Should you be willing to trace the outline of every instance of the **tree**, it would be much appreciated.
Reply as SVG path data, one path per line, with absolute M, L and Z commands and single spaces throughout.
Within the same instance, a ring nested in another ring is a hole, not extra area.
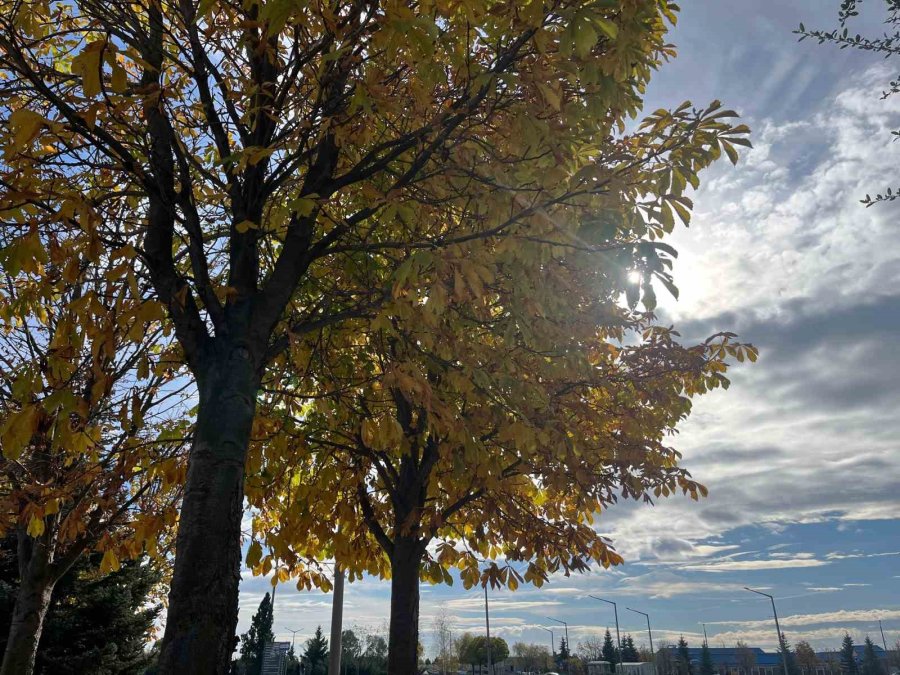
M 622 662 L 636 662 L 640 660 L 637 649 L 634 643 L 633 637 L 629 634 L 626 634 L 622 640 Z
M 588 637 L 578 643 L 576 654 L 583 660 L 587 662 L 602 660 L 604 659 L 603 649 L 604 645 L 604 641 L 596 637 Z M 610 638 L 610 646 L 612 646 L 611 637 Z
M 690 653 L 688 650 L 688 644 L 682 634 L 679 639 L 676 651 L 676 664 L 679 675 L 693 675 L 693 667 L 691 661 Z
M 736 645 L 738 663 L 743 675 L 751 675 L 752 670 L 756 665 L 757 661 L 755 652 L 744 642 L 739 640 Z M 808 643 L 797 642 L 797 652 L 799 657 L 801 644 L 805 644 L 809 647 Z
M 324 637 L 320 626 L 317 626 L 314 636 L 307 641 L 306 650 L 303 657 L 308 666 L 307 672 L 313 675 L 323 675 L 327 672 L 328 654 L 328 640 Z
M 188 422 L 170 417 L 164 411 L 179 410 L 184 387 L 177 379 L 178 364 L 163 335 L 158 305 L 141 301 L 140 291 L 116 295 L 109 292 L 106 276 L 119 264 L 118 257 L 103 261 L 73 259 L 60 270 L 62 255 L 55 250 L 75 245 L 60 236 L 47 254 L 38 250 L 30 262 L 22 259 L 21 241 L 11 243 L 0 233 L 0 257 L 7 279 L 0 292 L 0 447 L 0 537 L 13 532 L 18 542 L 19 583 L 0 673 L 21 675 L 31 673 L 45 615 L 56 584 L 81 557 L 95 550 L 103 552 L 103 572 L 118 569 L 121 561 L 147 552 L 155 556 L 173 524 L 183 469 L 180 453 Z
M 103 555 L 98 552 L 80 557 L 56 583 L 52 600 L 46 614 L 35 661 L 34 672 L 40 675 L 85 675 L 106 673 L 126 675 L 141 672 L 150 665 L 152 654 L 145 650 L 161 608 L 157 600 L 162 574 L 160 568 L 145 559 L 124 561 L 117 571 L 102 573 L 100 567 Z M 19 580 L 15 537 L 9 536 L 0 541 L 0 655 L 6 650 L 6 640 Z
M 860 0 L 842 0 L 838 15 L 839 27 L 830 31 L 818 29 L 807 29 L 802 22 L 794 34 L 800 35 L 800 42 L 809 37 L 817 40 L 819 44 L 830 43 L 842 49 L 849 48 L 873 52 L 886 58 L 900 54 L 900 0 L 885 0 L 887 15 L 885 22 L 891 29 L 879 37 L 872 38 L 850 33 L 848 25 L 853 18 L 859 15 Z M 873 199 L 868 193 L 862 201 L 867 207 L 881 202 L 892 201 L 900 197 L 900 189 L 895 190 L 888 188 L 884 194 L 877 194 Z M 900 78 L 890 82 L 888 89 L 881 94 L 883 99 L 900 92 Z M 894 131 L 892 135 L 899 136 L 900 132 Z
M 700 675 L 714 675 L 717 671 L 708 644 L 705 640 L 701 648 L 700 669 Z
M 274 640 L 274 635 L 272 630 L 273 620 L 273 609 L 270 596 L 268 591 L 261 601 L 257 611 L 253 616 L 248 631 L 241 636 L 241 658 L 245 666 L 248 675 L 260 675 L 262 667 L 265 646 Z
M 806 640 L 801 640 L 796 643 L 794 650 L 797 665 L 805 675 L 814 675 L 816 666 L 820 663 L 814 650 Z
M 474 666 L 487 665 L 488 649 L 487 651 L 488 639 L 484 636 L 474 636 L 465 632 L 457 641 L 458 658 L 460 662 Z M 508 658 L 509 654 L 509 647 L 504 639 L 497 637 L 490 637 L 491 662 L 495 664 Z
M 868 634 L 865 639 L 863 657 L 861 667 L 861 675 L 883 675 L 884 671 L 882 664 L 876 653 L 874 644 Z
M 571 656 L 568 644 L 564 636 L 560 638 L 560 642 L 556 657 L 557 664 L 561 665 L 568 664 Z
M 615 672 L 616 664 L 620 661 L 619 657 L 618 650 L 613 641 L 609 628 L 607 628 L 604 637 L 602 649 L 602 659 L 610 663 L 610 666 L 613 672 Z
M 857 675 L 859 670 L 853 640 L 846 632 L 842 642 L 840 653 L 840 664 L 842 675 Z
M 527 672 L 534 672 L 548 670 L 551 666 L 551 653 L 544 645 L 528 644 L 521 642 L 515 642 L 512 648 L 512 652 L 519 661 L 520 668 Z
M 453 643 L 450 619 L 447 613 L 446 606 L 441 605 L 433 620 L 433 629 L 437 653 L 435 658 L 435 662 L 440 664 L 441 672 L 446 673 L 448 669 L 453 669 Z
M 363 646 L 359 638 L 353 630 L 349 629 L 342 630 L 341 643 L 341 650 L 342 652 L 341 663 L 346 665 L 347 668 L 353 668 L 358 665 L 358 662 L 362 655 L 363 651 Z
M 428 254 L 482 239 L 497 243 L 509 235 L 542 240 L 553 222 L 575 222 L 566 215 L 592 213 L 611 195 L 636 196 L 665 185 L 664 193 L 622 214 L 636 231 L 664 231 L 689 213 L 685 185 L 722 152 L 734 160 L 744 137 L 717 106 L 694 112 L 685 107 L 648 118 L 642 132 L 608 141 L 636 111 L 651 71 L 673 52 L 665 40 L 666 21 L 675 21 L 674 6 L 664 0 L 644 0 L 622 7 L 568 0 L 548 4 L 467 0 L 464 12 L 453 2 L 410 8 L 405 4 L 260 2 L 76 2 L 49 5 L 43 0 L 4 1 L 0 29 L 0 70 L 3 86 L 5 208 L 19 215 L 45 204 L 46 217 L 10 219 L 21 246 L 49 247 L 56 229 L 107 254 L 125 249 L 123 264 L 107 280 L 117 292 L 140 264 L 152 286 L 146 296 L 162 304 L 198 390 L 197 418 L 189 458 L 160 666 L 162 673 L 213 673 L 228 668 L 236 622 L 245 477 L 255 478 L 265 459 L 277 464 L 285 458 L 273 443 L 265 457 L 249 452 L 255 431 L 264 436 L 269 423 L 256 414 L 257 397 L 285 368 L 307 390 L 332 389 L 318 357 L 331 329 L 345 330 L 352 321 L 374 320 Z M 418 608 L 408 578 L 419 572 L 407 541 L 391 556 L 400 568 L 393 649 L 410 673 L 418 640 L 411 622 Z M 460 291 L 482 284 L 474 267 L 458 274 Z M 561 243 L 573 252 L 584 238 L 571 231 Z M 600 242 L 610 222 L 600 219 L 589 228 Z M 640 260 L 657 265 L 646 240 Z
M 779 652 L 786 663 L 788 675 L 800 675 L 800 671 L 794 654 L 789 643 L 786 639 L 784 633 L 780 633 L 780 637 Z

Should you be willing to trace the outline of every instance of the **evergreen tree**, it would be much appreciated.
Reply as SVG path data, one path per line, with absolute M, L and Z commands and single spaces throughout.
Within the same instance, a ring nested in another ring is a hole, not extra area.
M 679 675 L 693 675 L 690 654 L 688 650 L 688 644 L 684 637 L 681 636 L 678 643 L 676 657 L 677 670 Z
M 560 637 L 560 644 L 557 655 L 557 664 L 561 665 L 563 664 L 567 664 L 571 656 L 568 644 L 565 637 Z
M 602 656 L 604 661 L 608 661 L 610 663 L 612 671 L 615 672 L 616 663 L 618 662 L 618 658 L 617 651 L 611 636 L 610 630 L 607 628 L 604 638 L 602 650 Z
M 801 675 L 801 672 L 796 660 L 795 655 L 789 643 L 786 639 L 784 633 L 780 633 L 780 637 L 779 652 L 786 664 L 788 675 Z
M 863 659 L 862 662 L 861 675 L 883 675 L 882 665 L 876 653 L 874 644 L 868 635 L 865 638 Z
M 265 645 L 275 640 L 272 630 L 273 620 L 273 610 L 270 595 L 266 593 L 251 621 L 250 629 L 241 636 L 241 659 L 245 666 L 247 675 L 260 675 Z
M 308 640 L 304 658 L 307 665 L 305 672 L 311 675 L 323 675 L 327 672 L 328 652 L 328 641 L 323 635 L 321 626 L 317 626 L 314 636 Z
M 701 648 L 700 671 L 700 675 L 714 675 L 716 672 L 716 668 L 708 644 L 705 640 Z
M 845 633 L 840 652 L 840 662 L 843 675 L 858 675 L 858 669 L 853 641 L 849 634 Z
M 622 641 L 622 662 L 636 662 L 640 660 L 633 638 L 630 634 L 626 634 Z
M 52 600 L 45 619 L 37 653 L 34 675 L 129 675 L 143 673 L 151 664 L 153 655 L 145 650 L 150 632 L 162 608 L 149 599 L 154 589 L 160 582 L 161 574 L 158 568 L 141 561 L 123 562 L 118 571 L 105 575 L 99 575 L 101 553 L 84 557 L 57 582 Z M 3 654 L 18 585 L 18 569 L 15 538 L 0 539 L 0 660 Z

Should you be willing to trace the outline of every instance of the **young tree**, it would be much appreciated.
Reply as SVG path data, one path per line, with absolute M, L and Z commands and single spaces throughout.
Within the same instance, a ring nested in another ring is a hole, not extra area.
M 0 442 L 0 537 L 12 532 L 18 541 L 19 583 L 0 674 L 30 674 L 55 585 L 82 556 L 96 550 L 103 552 L 103 572 L 118 569 L 121 561 L 147 552 L 157 556 L 158 544 L 174 524 L 184 467 L 180 457 L 188 422 L 177 417 L 183 411 L 183 386 L 175 378 L 179 364 L 166 343 L 160 323 L 161 309 L 156 302 L 143 302 L 140 290 L 112 294 L 105 276 L 121 264 L 117 257 L 103 261 L 73 259 L 58 269 L 65 257 L 56 250 L 76 245 L 60 237 L 47 253 L 26 262 L 20 240 L 0 249 L 7 282 L 0 289 Z
M 819 664 L 819 660 L 812 646 L 806 640 L 799 640 L 796 644 L 794 649 L 796 664 L 805 675 L 813 675 L 815 672 L 815 667 Z
M 162 573 L 158 565 L 146 559 L 123 561 L 119 570 L 105 573 L 100 571 L 103 553 L 93 553 L 80 557 L 55 584 L 54 593 L 46 614 L 33 671 L 39 675 L 78 675 L 82 673 L 99 672 L 124 675 L 141 672 L 151 664 L 152 654 L 145 650 L 162 606 L 158 603 Z M 4 652 L 19 580 L 15 537 L 9 536 L 0 541 L 0 655 Z
M 556 657 L 557 665 L 560 665 L 564 667 L 568 664 L 571 656 L 568 644 L 564 636 L 560 638 L 560 642 Z
M 307 672 L 313 675 L 323 675 L 327 672 L 328 654 L 328 641 L 322 633 L 321 626 L 317 626 L 314 636 L 307 641 L 306 649 L 303 658 L 307 665 Z
M 453 665 L 452 661 L 453 645 L 451 625 L 446 606 L 441 605 L 433 620 L 433 629 L 437 653 L 435 658 L 435 662 L 440 664 L 441 672 L 446 673 L 448 669 L 452 669 Z
M 884 675 L 884 670 L 881 661 L 876 653 L 874 644 L 868 634 L 865 639 L 863 657 L 861 667 L 861 675 Z
M 779 652 L 787 665 L 787 669 L 788 675 L 800 675 L 800 670 L 797 663 L 794 652 L 793 651 L 783 632 L 780 636 Z
M 131 245 L 125 260 L 141 260 L 198 386 L 197 422 L 189 461 L 160 667 L 163 673 L 211 673 L 228 668 L 236 619 L 245 470 L 255 468 L 249 453 L 259 390 L 279 367 L 296 366 L 296 376 L 315 389 L 328 373 L 310 370 L 305 338 L 355 317 L 372 317 L 410 273 L 414 255 L 485 237 L 532 236 L 572 209 L 590 209 L 604 193 L 666 185 L 667 193 L 645 205 L 647 217 L 665 224 L 688 213 L 684 184 L 721 151 L 736 159 L 734 144 L 747 144 L 715 108 L 694 116 L 684 108 L 649 119 L 654 144 L 636 145 L 647 133 L 609 145 L 608 138 L 636 111 L 650 72 L 673 52 L 663 37 L 675 7 L 666 0 L 642 0 L 622 6 L 606 3 L 467 0 L 464 11 L 455 3 L 408 4 L 348 1 L 328 4 L 251 0 L 242 4 L 167 0 L 161 2 L 2 0 L 0 34 L 7 209 L 25 213 L 38 201 L 53 214 L 41 222 L 14 221 L 23 241 L 37 226 L 37 248 L 49 245 L 53 228 L 63 228 L 109 252 Z M 687 144 L 678 172 L 654 173 L 655 158 L 679 152 Z M 128 263 L 108 279 L 112 286 L 125 286 Z M 459 284 L 478 284 L 474 269 Z M 601 239 L 606 225 L 598 221 L 593 234 Z
M 620 659 L 619 658 L 618 650 L 613 641 L 609 628 L 607 628 L 604 637 L 602 648 L 602 659 L 608 662 L 613 672 L 615 672 L 616 666 Z
M 622 662 L 636 662 L 640 660 L 637 649 L 634 643 L 633 637 L 629 634 L 626 634 L 622 640 Z
M 588 637 L 578 643 L 576 654 L 585 662 L 603 660 L 604 656 L 603 650 L 604 644 L 604 640 L 596 637 Z M 610 643 L 611 645 L 611 636 Z
M 840 653 L 840 664 L 842 675 L 857 675 L 859 670 L 853 640 L 846 632 L 842 642 Z
M 691 661 L 690 653 L 688 650 L 688 644 L 682 634 L 679 639 L 676 651 L 676 662 L 679 675 L 693 675 L 693 667 Z
M 512 648 L 512 653 L 518 660 L 521 668 L 527 672 L 538 672 L 548 670 L 551 666 L 551 655 L 549 650 L 544 645 L 529 644 L 521 642 L 515 642 Z
M 717 671 L 708 644 L 705 640 L 701 648 L 701 655 L 699 669 L 700 667 L 700 675 L 714 675 Z
M 880 37 L 868 37 L 850 33 L 849 24 L 853 18 L 859 15 L 860 0 L 842 0 L 838 14 L 839 27 L 830 31 L 818 29 L 807 29 L 802 22 L 795 34 L 800 35 L 800 41 L 809 38 L 817 40 L 819 44 L 832 43 L 841 49 L 850 48 L 871 52 L 888 57 L 896 57 L 900 52 L 900 0 L 885 0 L 887 15 L 884 23 L 891 28 Z M 873 199 L 868 193 L 862 201 L 867 207 L 877 203 L 896 200 L 900 195 L 900 189 L 888 188 L 884 194 L 877 194 Z M 889 83 L 888 89 L 881 94 L 883 99 L 900 92 L 900 79 L 895 79 Z M 892 132 L 896 136 L 898 132 Z
M 274 635 L 272 630 L 273 622 L 273 611 L 272 602 L 268 591 L 261 601 L 257 611 L 253 616 L 248 631 L 241 636 L 241 657 L 248 675 L 260 675 L 264 653 L 266 645 L 274 640 Z
M 736 645 L 738 663 L 743 675 L 751 675 L 751 671 L 755 667 L 757 662 L 756 653 L 744 642 L 739 640 Z M 805 644 L 809 647 L 808 643 L 798 642 L 797 647 L 797 652 L 799 657 L 801 644 Z

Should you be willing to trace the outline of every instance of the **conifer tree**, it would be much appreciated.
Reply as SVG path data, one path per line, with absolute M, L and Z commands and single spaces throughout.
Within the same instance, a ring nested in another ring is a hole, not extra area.
M 690 654 L 688 650 L 688 644 L 683 636 L 680 636 L 677 648 L 676 660 L 677 668 L 679 675 L 693 675 Z
M 864 651 L 861 671 L 862 675 L 883 675 L 882 665 L 876 653 L 874 644 L 868 634 L 865 639 L 864 647 Z
M 246 668 L 247 675 L 260 675 L 265 645 L 275 639 L 272 631 L 273 619 L 273 610 L 270 595 L 266 593 L 251 621 L 250 629 L 241 636 L 241 658 Z
M 859 670 L 857 664 L 853 641 L 849 634 L 845 632 L 840 652 L 840 664 L 843 675 L 857 675 Z
M 306 668 L 305 672 L 311 675 L 323 675 L 326 673 L 328 657 L 328 641 L 323 635 L 321 626 L 317 626 L 314 636 L 308 640 L 304 658 L 306 662 Z
M 615 665 L 618 661 L 618 656 L 616 648 L 612 640 L 610 631 L 607 627 L 604 638 L 602 650 L 602 656 L 604 661 L 609 661 L 612 672 L 615 672 Z
M 787 671 L 788 675 L 800 675 L 800 669 L 797 664 L 795 656 L 790 644 L 786 639 L 784 633 L 781 633 L 780 638 L 779 652 L 787 665 Z
M 622 662 L 636 662 L 640 660 L 638 652 L 634 643 L 633 637 L 628 633 L 622 640 Z
M 715 675 L 716 670 L 708 644 L 705 640 L 701 649 L 700 671 L 700 675 Z

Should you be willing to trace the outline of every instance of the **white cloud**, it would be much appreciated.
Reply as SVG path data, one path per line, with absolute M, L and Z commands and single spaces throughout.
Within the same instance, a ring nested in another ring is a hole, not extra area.
M 780 558 L 749 560 L 724 560 L 698 564 L 684 565 L 680 567 L 684 570 L 706 572 L 748 571 L 774 569 L 817 567 L 830 564 L 826 561 L 808 558 L 795 558 L 785 559 Z

